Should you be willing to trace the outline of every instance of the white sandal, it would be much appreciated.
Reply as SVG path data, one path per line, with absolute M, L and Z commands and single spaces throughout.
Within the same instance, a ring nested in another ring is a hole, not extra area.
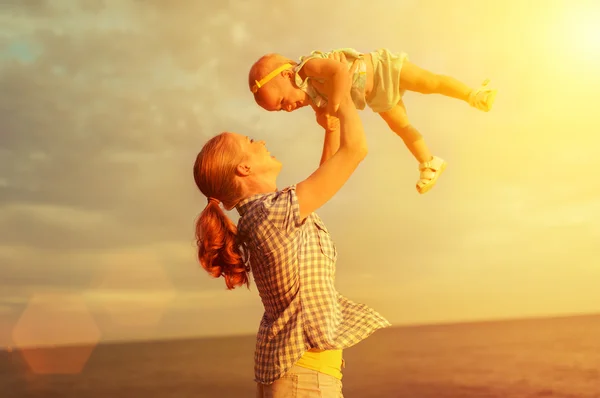
M 416 185 L 417 191 L 421 194 L 428 192 L 435 184 L 440 176 L 446 168 L 447 164 L 443 159 L 434 156 L 430 161 L 419 164 L 420 178 Z
M 486 79 L 479 88 L 476 89 L 471 92 L 468 99 L 468 102 L 470 106 L 485 112 L 489 112 L 491 109 L 495 100 L 497 93 L 497 89 L 492 89 L 488 87 L 490 80 Z

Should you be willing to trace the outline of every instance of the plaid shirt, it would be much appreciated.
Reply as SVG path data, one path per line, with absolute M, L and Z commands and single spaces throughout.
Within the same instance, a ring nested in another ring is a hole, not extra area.
M 314 348 L 326 350 L 348 348 L 363 340 L 378 329 L 390 326 L 388 321 L 368 306 L 352 302 L 338 293 L 334 287 L 335 269 L 337 254 L 335 246 L 324 224 L 317 214 L 313 213 L 301 224 L 295 185 L 279 191 L 251 196 L 239 203 L 237 209 L 241 217 L 238 222 L 238 237 L 249 249 L 249 259 L 255 282 L 265 310 L 258 330 L 255 354 L 255 382 L 270 384 L 278 379 L 292 367 L 308 349 Z

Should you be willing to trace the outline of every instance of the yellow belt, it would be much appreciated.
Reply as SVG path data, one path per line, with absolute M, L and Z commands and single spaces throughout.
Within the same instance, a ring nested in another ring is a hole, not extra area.
M 295 365 L 317 371 L 334 377 L 340 380 L 342 379 L 342 373 L 341 369 L 345 365 L 342 356 L 342 350 L 324 350 L 312 349 L 305 352 L 301 358 L 297 361 Z

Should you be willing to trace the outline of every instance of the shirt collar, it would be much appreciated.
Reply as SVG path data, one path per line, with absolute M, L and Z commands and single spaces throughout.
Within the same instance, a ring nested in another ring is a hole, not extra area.
M 253 203 L 254 203 L 263 196 L 268 195 L 268 193 L 259 193 L 246 198 L 240 201 L 236 206 L 239 215 L 242 216 L 246 213 Z

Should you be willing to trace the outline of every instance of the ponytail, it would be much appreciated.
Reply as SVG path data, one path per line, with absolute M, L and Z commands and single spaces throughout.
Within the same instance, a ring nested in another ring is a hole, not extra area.
M 237 227 L 222 210 L 217 201 L 209 201 L 209 202 L 196 221 L 196 241 L 198 249 L 198 258 L 201 265 L 212 277 L 217 278 L 223 275 L 227 289 L 231 290 L 242 285 L 250 286 L 249 273 L 250 269 L 247 265 L 247 255 L 244 246 L 239 244 L 237 238 Z

